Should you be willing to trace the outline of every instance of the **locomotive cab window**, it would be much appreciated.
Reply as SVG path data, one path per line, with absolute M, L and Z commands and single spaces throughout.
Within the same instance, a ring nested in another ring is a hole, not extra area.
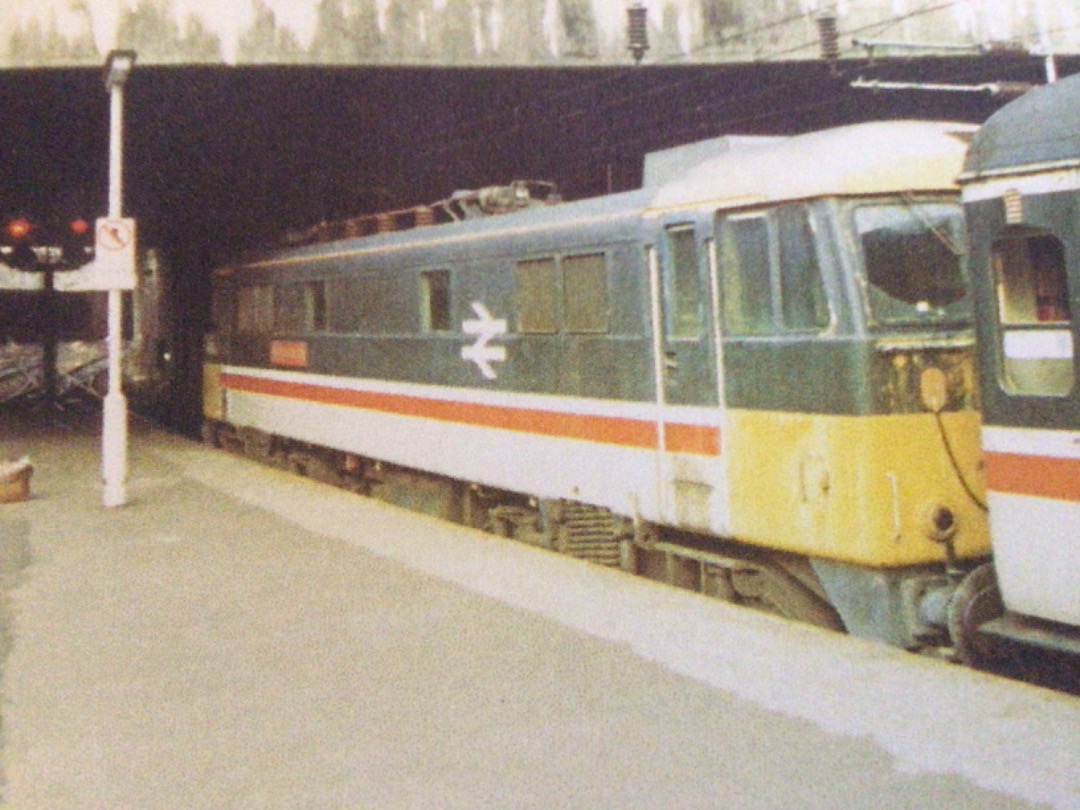
M 962 208 L 957 201 L 903 199 L 858 204 L 853 211 L 854 226 L 861 255 L 870 314 L 878 325 L 913 325 L 970 320 L 970 301 L 964 269 L 965 234 Z
M 992 248 L 991 260 L 994 273 L 1001 340 L 1001 383 L 1011 393 L 1026 395 L 1063 396 L 1071 391 L 1075 382 L 1074 348 L 1070 299 L 1064 248 L 1060 240 L 1050 234 L 1026 231 L 1014 233 L 996 241 Z
M 722 217 L 719 223 L 720 249 L 719 255 L 723 294 L 722 308 L 726 333 L 734 335 L 766 335 L 780 333 L 818 332 L 828 327 L 831 317 L 819 259 L 815 232 L 807 207 L 798 204 L 781 206 L 768 211 Z

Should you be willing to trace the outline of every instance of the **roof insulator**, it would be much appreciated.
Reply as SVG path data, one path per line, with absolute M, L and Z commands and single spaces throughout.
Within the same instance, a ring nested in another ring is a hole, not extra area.
M 636 64 L 640 63 L 650 47 L 648 39 L 647 16 L 648 10 L 641 2 L 636 2 L 627 7 L 628 41 L 628 48 Z
M 837 18 L 833 10 L 826 10 L 816 17 L 816 22 L 818 30 L 822 58 L 831 61 L 836 60 L 840 54 Z

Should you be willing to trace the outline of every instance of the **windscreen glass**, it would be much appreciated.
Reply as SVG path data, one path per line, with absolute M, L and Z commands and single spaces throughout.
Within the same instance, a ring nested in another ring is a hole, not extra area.
M 945 201 L 902 200 L 858 205 L 853 210 L 853 222 L 861 255 L 870 311 L 874 323 L 891 325 L 904 324 L 916 325 L 938 322 L 968 322 L 971 317 L 971 305 L 964 267 L 965 234 L 961 204 Z

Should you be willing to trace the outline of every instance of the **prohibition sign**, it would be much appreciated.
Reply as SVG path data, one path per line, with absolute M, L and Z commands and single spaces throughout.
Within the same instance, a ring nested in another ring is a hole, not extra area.
M 131 220 L 123 219 L 102 219 L 97 223 L 96 244 L 98 248 L 109 251 L 122 251 L 128 249 L 132 245 L 134 237 L 133 224 Z

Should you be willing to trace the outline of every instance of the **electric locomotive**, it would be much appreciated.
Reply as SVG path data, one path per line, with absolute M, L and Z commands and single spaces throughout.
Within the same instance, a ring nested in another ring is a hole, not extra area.
M 975 137 L 960 181 L 970 229 L 972 271 L 977 316 L 984 424 L 983 435 L 994 564 L 979 567 L 962 582 L 955 606 L 955 633 L 962 658 L 976 664 L 991 657 L 1001 638 L 1080 654 L 1080 404 L 1077 353 L 1080 337 L 1080 172 L 1080 78 L 1070 78 L 1029 92 L 991 116 Z
M 909 648 L 946 644 L 947 606 L 958 576 L 988 556 L 963 216 L 955 183 L 973 128 L 961 124 L 901 121 L 861 124 L 786 138 L 723 138 L 649 154 L 639 190 L 567 203 L 530 183 L 457 194 L 439 205 L 312 230 L 298 244 L 216 270 L 204 372 L 206 438 L 337 483 L 551 548 L 772 612 Z M 430 225 L 440 211 L 452 221 Z

